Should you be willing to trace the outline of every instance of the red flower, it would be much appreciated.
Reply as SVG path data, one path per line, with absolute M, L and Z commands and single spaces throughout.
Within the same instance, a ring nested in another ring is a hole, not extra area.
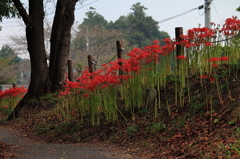
M 74 110 L 72 110 L 71 113 L 72 116 L 76 115 L 76 111 Z
M 64 96 L 70 94 L 70 91 L 67 90 L 65 91 L 60 92 L 59 96 Z
M 212 67 L 216 68 L 220 67 L 216 64 L 212 64 Z
M 214 57 L 208 60 L 210 62 L 215 62 L 219 61 L 219 58 Z
M 214 82 L 215 80 L 215 78 L 209 78 L 210 82 Z
M 109 86 L 105 84 L 101 86 L 101 88 L 105 88 Z
M 16 97 L 19 96 L 17 97 L 24 95 L 22 94 L 26 93 L 27 89 L 26 89 L 23 87 L 18 88 L 20 87 L 13 87 L 15 88 L 8 89 L 4 91 L 0 91 L 0 98 Z
M 120 79 L 124 80 L 128 80 L 129 77 L 128 76 L 120 75 L 119 78 Z
M 208 76 L 206 75 L 202 75 L 200 76 L 199 77 L 199 78 L 204 79 L 208 78 Z
M 159 44 L 161 43 L 157 40 L 155 40 L 151 43 L 155 44 Z
M 180 55 L 176 58 L 179 59 L 186 59 L 186 57 L 184 55 Z
M 219 59 L 221 61 L 228 61 L 229 59 L 229 57 L 224 56 Z
M 87 94 L 84 94 L 83 97 L 89 97 L 91 95 Z
M 207 42 L 206 41 L 205 46 L 212 46 L 213 44 L 211 42 Z

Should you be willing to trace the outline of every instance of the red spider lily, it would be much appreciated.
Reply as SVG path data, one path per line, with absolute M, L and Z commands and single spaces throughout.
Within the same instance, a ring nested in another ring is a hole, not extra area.
M 74 116 L 76 115 L 76 110 L 71 110 L 71 115 Z
M 155 40 L 151 43 L 155 44 L 159 44 L 161 43 L 157 40 Z
M 166 46 L 163 46 L 162 49 L 162 53 L 161 54 L 165 55 L 165 56 L 171 53 L 175 48 L 174 47 L 174 43 L 173 42 L 168 44 L 167 42 Z
M 91 95 L 87 94 L 84 94 L 83 97 L 89 97 Z
M 129 78 L 130 77 L 125 75 L 121 75 L 120 74 L 119 79 L 124 80 L 128 80 Z
M 234 18 L 234 16 L 231 18 L 226 19 L 225 24 L 224 23 L 222 30 L 221 28 L 220 32 L 223 32 L 224 35 L 229 36 L 236 36 L 234 35 L 238 34 L 238 32 L 240 29 L 240 20 L 235 16 Z
M 123 67 L 122 68 L 123 71 L 127 73 L 131 72 L 131 65 L 128 63 L 124 63 Z
M 229 59 L 229 57 L 224 56 L 219 59 L 221 61 L 228 61 Z
M 180 55 L 175 58 L 179 59 L 183 59 L 182 60 L 186 59 L 186 56 L 182 55 Z
M 188 39 L 193 40 L 195 36 L 195 32 L 191 29 L 189 29 L 187 33 L 187 35 Z
M 160 46 L 159 43 L 153 43 L 153 45 L 145 47 L 144 50 L 145 53 L 148 58 L 146 61 L 148 61 L 148 63 L 152 61 L 153 61 L 157 62 L 159 58 L 159 55 L 162 54 L 162 55 L 166 55 L 172 52 L 174 48 L 173 45 L 175 43 L 171 41 L 173 40 L 168 39 L 167 37 L 165 40 L 164 38 L 165 46 Z
M 187 35 L 178 35 L 183 39 L 189 39 L 191 38 Z
M 208 76 L 206 75 L 202 75 L 200 76 L 199 77 L 199 78 L 204 79 L 208 78 Z
M 78 82 L 76 82 L 66 81 L 65 84 L 66 82 L 65 87 L 66 87 L 70 89 L 75 89 L 79 88 L 80 83 Z
M 195 46 L 196 46 L 195 43 L 192 43 L 189 36 L 187 35 L 181 35 L 179 36 L 183 39 L 179 42 L 174 43 L 177 45 L 179 45 L 180 44 L 185 47 L 188 48 Z
M 215 80 L 215 78 L 209 78 L 210 82 L 214 82 Z
M 167 38 L 165 38 L 164 41 L 166 43 L 171 43 L 173 41 L 171 39 Z
M 217 68 L 218 68 L 220 67 L 216 64 L 212 64 L 212 67 Z
M 65 96 L 71 93 L 70 92 L 69 90 L 64 90 L 66 91 L 61 91 L 59 94 L 60 98 L 61 96 Z
M 138 65 L 137 67 L 133 67 L 132 70 L 137 73 L 141 73 L 138 71 L 141 69 Z
M 198 41 L 203 42 L 201 41 L 205 41 L 205 39 L 213 37 L 213 36 L 215 33 L 216 32 L 212 29 L 207 28 L 203 27 L 205 28 L 195 28 L 188 30 L 188 36 L 190 40 Z
M 186 47 L 190 45 L 190 44 L 189 40 L 184 39 L 180 41 L 180 44 Z
M 19 97 L 23 96 L 21 95 L 27 92 L 27 89 L 23 87 L 13 87 L 15 88 L 8 89 L 4 91 L 1 91 L 0 94 L 0 98 L 3 98 L 16 97 L 18 96 Z
M 208 60 L 210 62 L 215 62 L 219 61 L 219 58 L 214 57 Z
M 210 42 L 205 42 L 205 46 L 212 46 L 214 44 Z
M 101 86 L 102 89 L 105 88 L 109 87 L 107 86 L 109 85 L 105 84 Z

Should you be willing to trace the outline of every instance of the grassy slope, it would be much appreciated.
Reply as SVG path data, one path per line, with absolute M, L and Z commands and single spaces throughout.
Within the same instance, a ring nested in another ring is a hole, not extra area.
M 216 90 L 212 91 L 212 115 L 210 109 L 210 105 L 205 105 L 204 103 L 206 96 L 205 91 L 202 86 L 202 81 L 196 77 L 192 77 L 190 82 L 192 103 L 189 103 L 186 96 L 184 107 L 180 107 L 174 104 L 174 99 L 173 84 L 170 80 L 165 89 L 161 91 L 162 104 L 157 118 L 153 118 L 154 114 L 154 105 L 148 109 L 136 110 L 136 117 L 134 122 L 130 114 L 124 113 L 128 120 L 120 119 L 114 122 L 103 122 L 99 125 L 92 126 L 90 118 L 84 125 L 79 124 L 78 120 L 74 120 L 62 123 L 60 114 L 55 114 L 53 108 L 49 108 L 38 113 L 40 110 L 30 110 L 31 114 L 26 114 L 23 112 L 20 119 L 6 124 L 10 124 L 27 132 L 32 136 L 36 135 L 47 142 L 66 142 L 70 143 L 81 142 L 107 142 L 110 144 L 116 144 L 124 149 L 128 149 L 132 154 L 146 158 L 210 158 L 240 158 L 240 136 L 239 107 L 240 99 L 239 97 L 240 91 L 239 87 L 240 83 L 240 78 L 236 77 L 229 79 L 229 88 L 226 87 L 225 80 L 220 81 L 222 97 L 223 101 L 220 102 L 219 95 Z M 168 102 L 171 109 L 171 114 L 169 115 L 167 110 L 164 92 L 165 91 L 168 98 Z M 211 83 L 207 81 L 206 86 L 209 90 Z M 231 95 L 231 100 L 229 97 L 229 92 Z M 231 92 L 227 91 L 230 87 Z

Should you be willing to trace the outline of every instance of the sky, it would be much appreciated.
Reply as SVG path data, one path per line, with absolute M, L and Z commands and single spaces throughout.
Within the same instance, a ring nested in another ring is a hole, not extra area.
M 161 21 L 175 16 L 177 17 L 161 23 L 159 23 L 159 30 L 167 32 L 171 38 L 175 38 L 175 27 L 183 27 L 184 33 L 189 29 L 196 27 L 199 27 L 199 23 L 204 28 L 205 20 L 204 9 L 198 10 L 193 8 L 197 8 L 205 3 L 205 0 L 140 0 L 83 0 L 82 4 L 80 3 L 77 4 L 75 14 L 75 22 L 73 27 L 79 26 L 83 20 L 85 13 L 89 11 L 89 7 L 93 7 L 96 8 L 96 12 L 100 14 L 108 21 L 114 21 L 123 15 L 127 16 L 131 12 L 132 12 L 130 8 L 139 1 L 144 7 L 148 8 L 145 12 L 147 16 L 151 16 L 156 21 Z M 240 12 L 237 12 L 236 9 L 240 4 L 240 0 L 213 0 L 211 4 L 211 22 L 222 25 L 227 18 L 231 18 L 233 16 L 238 16 L 240 19 Z M 11 46 L 15 46 L 11 42 L 10 36 L 25 35 L 24 27 L 21 20 L 15 19 L 4 19 L 0 24 L 2 27 L 2 31 L 0 31 L 0 48 L 3 44 L 7 44 Z M 51 21 L 54 15 L 51 11 L 47 18 Z M 177 16 L 190 10 L 194 10 L 181 16 Z M 49 10 L 53 10 L 53 5 L 47 9 Z M 27 0 L 20 0 L 24 3 L 27 3 Z

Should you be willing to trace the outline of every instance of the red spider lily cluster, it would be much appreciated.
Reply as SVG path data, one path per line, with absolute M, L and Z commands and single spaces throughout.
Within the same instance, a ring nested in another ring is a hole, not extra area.
M 222 29 L 219 31 L 221 32 L 226 36 L 236 36 L 238 33 L 240 29 L 240 20 L 236 17 L 238 16 L 234 16 L 231 18 L 226 19 L 225 24 L 224 24 Z
M 208 60 L 209 62 L 213 62 L 224 61 L 228 61 L 229 59 L 229 57 L 224 56 L 220 58 L 214 57 Z
M 169 39 L 164 39 L 165 46 L 158 45 L 161 43 L 157 40 L 153 41 L 152 45 L 148 46 L 143 49 L 136 48 L 132 50 L 132 51 L 128 53 L 128 59 L 119 59 L 114 62 L 111 62 L 107 64 L 102 65 L 102 69 L 97 70 L 96 72 L 90 73 L 88 69 L 84 71 L 81 77 L 77 79 L 77 82 L 66 81 L 65 90 L 59 94 L 63 96 L 69 94 L 71 89 L 80 90 L 86 90 L 93 91 L 97 88 L 106 88 L 113 85 L 117 85 L 122 83 L 122 81 L 127 80 L 132 77 L 132 73 L 140 73 L 142 68 L 144 64 L 153 63 L 151 62 L 158 63 L 161 55 L 165 56 L 171 53 L 175 49 L 175 45 L 182 45 L 187 48 L 203 45 L 204 46 L 211 46 L 214 44 L 208 41 L 212 40 L 210 39 L 216 38 L 217 31 L 222 32 L 226 32 L 231 30 L 231 32 L 235 32 L 240 30 L 240 21 L 235 17 L 226 20 L 225 24 L 223 29 L 215 28 L 217 29 L 201 28 L 195 28 L 188 30 L 187 35 L 182 35 L 180 41 L 176 42 Z M 212 67 L 218 68 L 216 62 L 221 61 L 227 61 L 230 59 L 225 56 L 220 58 L 213 57 L 207 61 L 212 62 Z M 183 61 L 188 57 L 181 55 L 175 58 Z M 124 75 L 117 76 L 120 69 L 123 71 Z M 119 63 L 123 63 L 120 67 Z M 83 96 L 88 96 L 88 93 Z
M 214 82 L 215 80 L 215 78 L 207 76 L 208 75 L 202 75 L 198 77 L 201 79 L 209 79 L 211 81 L 209 82 Z
M 203 45 L 207 46 L 211 46 L 215 44 L 210 41 L 215 41 L 212 39 L 216 39 L 218 33 L 222 33 L 225 36 L 235 36 L 239 33 L 240 29 L 240 20 L 235 16 L 234 16 L 231 18 L 226 19 L 225 23 L 222 28 L 223 29 L 219 29 L 219 27 L 213 29 L 202 27 L 204 28 L 196 28 L 190 29 L 187 31 L 187 35 L 180 35 L 181 39 L 178 43 L 177 41 L 176 44 L 180 44 L 187 48 Z M 213 22 L 212 25 L 215 25 Z
M 90 73 L 88 69 L 84 71 L 81 77 L 77 79 L 77 82 L 66 81 L 65 90 L 59 94 L 62 96 L 69 94 L 71 89 L 80 90 L 86 90 L 93 91 L 97 89 L 95 88 L 106 88 L 113 85 L 118 85 L 122 83 L 123 81 L 133 77 L 132 73 L 136 73 L 136 74 L 140 73 L 141 69 L 144 64 L 153 63 L 151 62 L 158 63 L 159 61 L 160 55 L 166 55 L 173 51 L 174 50 L 173 43 L 170 39 L 165 39 L 166 45 L 164 46 L 160 46 L 158 40 L 153 41 L 153 44 L 150 46 L 148 46 L 143 49 L 136 48 L 132 50 L 132 51 L 128 53 L 128 59 L 119 59 L 114 62 L 111 62 L 107 64 L 102 64 L 102 69 L 98 69 L 98 70 L 92 73 Z M 118 75 L 118 71 L 121 69 L 122 70 L 124 75 Z M 121 61 L 122 65 L 120 66 L 119 64 Z M 88 97 L 88 94 L 83 95 Z
M 183 60 L 187 58 L 187 57 L 183 55 L 180 55 L 175 58 L 177 59 L 182 59 Z
M 13 97 L 23 97 L 22 95 L 27 92 L 27 89 L 23 87 L 13 87 L 15 88 L 8 89 L 4 91 L 1 91 L 0 89 L 0 99 L 8 98 Z
M 209 39 L 215 36 L 216 34 L 216 30 L 207 28 L 203 27 L 205 28 L 197 28 L 189 29 L 187 33 L 187 35 L 180 35 L 181 39 L 180 41 L 175 43 L 176 44 L 181 45 L 187 48 L 193 47 L 196 46 L 201 46 L 199 45 L 204 44 L 206 46 L 210 46 L 214 45 L 210 42 L 209 43 Z
M 219 67 L 216 63 L 216 62 L 221 61 L 228 61 L 229 59 L 229 57 L 224 56 L 220 58 L 214 57 L 208 60 L 208 62 L 213 62 L 212 67 L 216 68 L 220 68 Z

